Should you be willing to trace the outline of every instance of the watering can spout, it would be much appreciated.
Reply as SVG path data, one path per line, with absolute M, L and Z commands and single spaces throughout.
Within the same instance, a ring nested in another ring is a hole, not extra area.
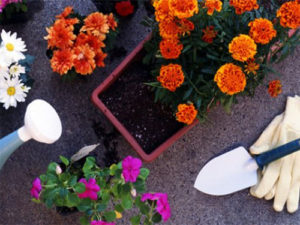
M 25 115 L 24 126 L 12 133 L 1 139 L 0 140 L 0 170 L 6 161 L 13 152 L 25 142 L 31 139 L 35 140 L 42 143 L 51 144 L 58 140 L 60 138 L 62 131 L 62 127 L 60 119 L 54 108 L 50 104 L 43 100 L 35 100 L 28 105 Z

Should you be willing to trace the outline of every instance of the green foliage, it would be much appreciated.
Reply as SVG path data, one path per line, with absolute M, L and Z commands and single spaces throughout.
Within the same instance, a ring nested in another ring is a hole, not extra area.
M 39 200 L 33 199 L 35 203 L 43 203 L 49 208 L 56 206 L 62 207 L 75 208 L 79 211 L 84 214 L 80 219 L 80 224 L 85 225 L 89 224 L 93 220 L 101 220 L 109 222 L 117 221 L 117 213 L 124 213 L 129 210 L 137 208 L 140 213 L 130 219 L 131 224 L 136 225 L 141 223 L 146 224 L 152 224 L 161 222 L 161 217 L 155 211 L 156 203 L 152 201 L 141 202 L 141 194 L 146 192 L 146 180 L 150 173 L 148 169 L 144 168 L 140 168 L 140 173 L 135 183 L 126 183 L 122 175 L 122 162 L 112 165 L 108 168 L 101 168 L 97 165 L 94 157 L 86 157 L 84 162 L 81 159 L 82 165 L 70 160 L 63 156 L 59 156 L 61 164 L 51 162 L 48 166 L 45 174 L 40 175 L 40 179 L 42 184 L 42 189 Z M 78 181 L 82 178 L 88 180 L 93 177 L 100 189 L 97 200 L 92 200 L 88 198 L 79 199 L 78 194 L 86 192 L 86 185 Z M 63 171 L 58 173 L 58 167 Z
M 27 1 L 25 0 L 24 0 L 18 3 L 11 3 L 6 5 L 6 6 L 0 14 L 0 23 L 6 20 L 9 20 L 17 17 L 21 15 L 18 14 L 25 13 L 28 11 L 27 5 Z
M 228 114 L 232 106 L 236 101 L 237 96 L 253 96 L 257 87 L 263 83 L 268 73 L 279 74 L 272 69 L 272 65 L 280 62 L 293 52 L 296 46 L 300 44 L 300 40 L 299 29 L 294 35 L 289 37 L 287 28 L 281 27 L 279 20 L 276 16 L 276 12 L 280 6 L 279 1 L 275 0 L 267 1 L 258 1 L 260 6 L 258 10 L 243 13 L 242 15 L 237 15 L 233 7 L 229 5 L 229 0 L 223 1 L 223 8 L 221 12 L 216 12 L 211 16 L 207 15 L 207 9 L 203 8 L 199 2 L 199 13 L 188 19 L 195 24 L 195 29 L 189 34 L 180 37 L 180 41 L 183 45 L 183 49 L 178 59 L 167 60 L 162 57 L 159 48 L 159 44 L 162 39 L 159 33 L 159 28 L 157 23 L 150 19 L 144 19 L 143 24 L 152 28 L 152 39 L 143 45 L 146 53 L 143 59 L 144 64 L 151 65 L 154 81 L 146 84 L 151 86 L 155 96 L 154 100 L 170 106 L 175 113 L 177 106 L 182 103 L 193 102 L 198 112 L 198 119 L 205 120 L 207 112 L 214 106 L 220 103 Z M 274 26 L 278 35 L 265 45 L 257 44 L 257 53 L 254 60 L 260 65 L 256 75 L 252 73 L 248 74 L 244 71 L 247 80 L 247 84 L 243 92 L 230 96 L 222 93 L 214 81 L 214 77 L 218 69 L 226 63 L 233 63 L 245 70 L 246 62 L 244 63 L 234 60 L 228 50 L 228 46 L 232 39 L 240 34 L 248 34 L 250 29 L 248 24 L 255 19 L 262 17 L 274 22 Z M 181 65 L 183 69 L 185 80 L 183 84 L 173 92 L 163 88 L 156 78 L 159 74 L 161 66 L 170 64 L 175 63 Z M 203 31 L 208 26 L 213 26 L 217 34 L 212 43 L 207 43 L 202 39 Z M 281 44 L 277 49 L 271 49 L 275 45 Z

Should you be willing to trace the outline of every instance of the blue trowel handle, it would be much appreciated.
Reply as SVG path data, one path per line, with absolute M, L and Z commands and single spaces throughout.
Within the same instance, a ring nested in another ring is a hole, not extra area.
M 266 152 L 261 154 L 257 156 L 255 156 L 255 159 L 260 169 L 262 170 L 264 166 L 278 159 L 300 150 L 300 139 L 297 139 L 293 141 Z
M 9 157 L 18 147 L 24 143 L 20 138 L 17 131 L 14 132 L 8 135 L 1 139 L 0 140 L 0 170 L 6 161 Z

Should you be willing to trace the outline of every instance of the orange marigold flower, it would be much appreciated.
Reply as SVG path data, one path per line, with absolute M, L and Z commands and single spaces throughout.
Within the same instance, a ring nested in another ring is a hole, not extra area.
M 169 0 L 169 7 L 172 14 L 177 17 L 181 19 L 183 18 L 187 18 L 192 17 L 196 12 L 197 14 L 199 10 L 198 5 L 198 1 L 196 0 Z
M 115 30 L 118 25 L 114 17 L 113 13 L 110 13 L 107 17 L 107 21 L 110 29 L 114 30 L 115 32 Z
M 52 48 L 52 49 L 56 47 L 62 49 L 72 47 L 73 43 L 73 39 L 74 41 L 76 39 L 76 35 L 73 33 L 74 27 L 72 26 L 67 26 L 67 25 L 64 20 L 57 20 L 52 27 L 46 29 L 48 33 L 48 34 L 45 38 L 47 41 L 48 39 L 48 48 Z
M 180 43 L 178 39 L 163 39 L 160 43 L 160 51 L 162 55 L 165 59 L 174 59 L 178 58 L 181 53 L 182 49 L 183 49 L 183 45 Z
M 63 75 L 65 74 L 73 67 L 73 63 L 74 57 L 73 53 L 71 49 L 65 49 L 63 50 L 57 50 L 53 52 L 53 56 L 51 60 L 50 59 L 52 70 L 55 72 L 60 73 L 58 74 Z
M 207 8 L 207 14 L 209 15 L 213 15 L 213 14 L 215 10 L 219 12 L 222 10 L 222 5 L 223 5 L 222 1 L 218 0 L 206 0 L 205 3 L 205 8 Z
M 169 0 L 157 0 L 153 2 L 153 6 L 155 9 L 155 15 L 156 21 L 160 22 L 166 20 L 174 18 L 170 11 L 169 6 Z
M 160 36 L 166 39 L 171 39 L 178 38 L 178 36 L 181 31 L 178 25 L 175 20 L 174 18 L 173 20 L 169 20 L 161 21 L 159 24 L 159 26 Z
M 190 104 L 179 104 L 177 108 L 178 110 L 176 114 L 176 117 L 177 121 L 184 123 L 188 125 L 192 124 L 196 117 L 198 113 L 198 112 L 195 108 L 195 107 L 192 103 Z
M 251 27 L 250 28 L 249 34 L 250 36 L 256 43 L 267 44 L 275 37 L 276 37 L 277 33 L 273 26 L 272 22 L 267 19 L 261 18 L 259 18 L 252 21 L 247 25 Z
M 160 70 L 160 74 L 157 78 L 158 82 L 159 81 L 163 87 L 173 92 L 179 87 L 181 86 L 181 85 L 184 81 L 184 76 L 181 65 L 175 64 L 168 64 L 170 65 L 162 66 Z
M 84 25 L 81 29 L 80 31 L 82 32 L 86 32 L 90 34 L 92 34 L 101 38 L 101 40 L 104 40 L 106 37 L 106 35 L 109 31 L 109 26 L 107 16 L 102 13 L 98 12 L 96 12 L 91 14 L 84 19 Z
M 76 41 L 75 45 L 78 46 L 84 45 L 87 44 L 96 52 L 101 48 L 105 47 L 105 44 L 99 38 L 95 36 L 90 34 L 80 33 L 77 38 Z
M 247 35 L 241 34 L 233 39 L 229 45 L 229 51 L 232 55 L 232 57 L 236 60 L 243 62 L 247 61 L 249 59 L 254 58 L 254 57 L 257 52 L 257 46 L 252 38 Z
M 232 63 L 227 63 L 219 68 L 215 75 L 214 80 L 217 84 L 220 90 L 224 93 L 229 95 L 233 95 L 235 94 L 243 91 L 246 85 L 246 77 L 241 68 L 241 67 L 237 66 Z
M 91 74 L 96 67 L 96 64 L 94 59 L 95 55 L 94 51 L 90 48 L 88 44 L 80 46 L 77 46 L 73 49 L 75 57 L 74 62 L 74 66 L 77 73 L 84 75 Z
M 277 12 L 277 17 L 280 17 L 280 22 L 281 26 L 290 28 L 294 29 L 298 29 L 296 28 L 300 27 L 300 1 L 291 1 L 283 4 Z
M 104 59 L 107 57 L 107 54 L 102 52 L 101 48 L 100 50 L 98 50 L 95 56 L 95 61 L 97 66 L 100 67 L 105 67 Z
M 230 0 L 230 5 L 234 7 L 235 9 L 236 14 L 242 14 L 247 11 L 252 11 L 254 9 L 258 9 L 259 7 L 258 3 L 257 5 L 257 0 Z
M 179 30 L 179 34 L 181 35 L 185 35 L 187 33 L 189 36 L 190 34 L 190 32 L 194 30 L 194 24 L 193 22 L 188 20 L 189 19 L 180 19 L 178 22 Z
M 255 75 L 258 73 L 256 72 L 260 67 L 260 65 L 256 63 L 254 59 L 250 59 L 247 61 L 247 65 L 245 65 L 245 72 L 248 74 L 253 73 Z
M 202 40 L 208 43 L 212 43 L 214 38 L 217 36 L 217 31 L 214 30 L 214 26 L 208 26 L 204 29 L 202 29 L 203 34 L 204 33 L 202 37 Z
M 270 81 L 269 84 L 268 91 L 271 96 L 272 97 L 276 97 L 280 94 L 282 93 L 282 85 L 280 81 L 281 80 L 272 80 L 274 81 Z

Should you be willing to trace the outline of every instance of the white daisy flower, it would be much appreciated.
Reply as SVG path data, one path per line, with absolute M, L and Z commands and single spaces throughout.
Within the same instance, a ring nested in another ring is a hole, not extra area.
M 26 46 L 24 42 L 21 38 L 17 38 L 17 33 L 13 33 L 11 36 L 11 32 L 5 32 L 4 28 L 1 33 L 1 38 L 2 40 L 0 52 L 0 55 L 3 54 L 6 56 L 7 60 L 11 60 L 11 62 L 17 62 L 22 59 L 25 59 L 23 52 L 27 51 Z
M 17 106 L 17 102 L 24 102 L 27 95 L 23 89 L 24 85 L 18 78 L 11 78 L 13 79 L 6 80 L 3 85 L 0 86 L 0 102 L 4 104 L 5 105 L 3 105 L 5 109 L 8 109 L 10 106 L 15 107 Z
M 25 67 L 22 66 L 18 64 L 16 64 L 12 65 L 9 69 L 9 71 L 10 75 L 18 77 L 21 75 L 19 74 L 24 74 L 25 72 Z
M 4 80 L 4 78 L 9 79 L 10 78 L 9 71 L 8 67 L 4 66 L 1 66 L 0 64 L 0 81 L 3 77 Z

